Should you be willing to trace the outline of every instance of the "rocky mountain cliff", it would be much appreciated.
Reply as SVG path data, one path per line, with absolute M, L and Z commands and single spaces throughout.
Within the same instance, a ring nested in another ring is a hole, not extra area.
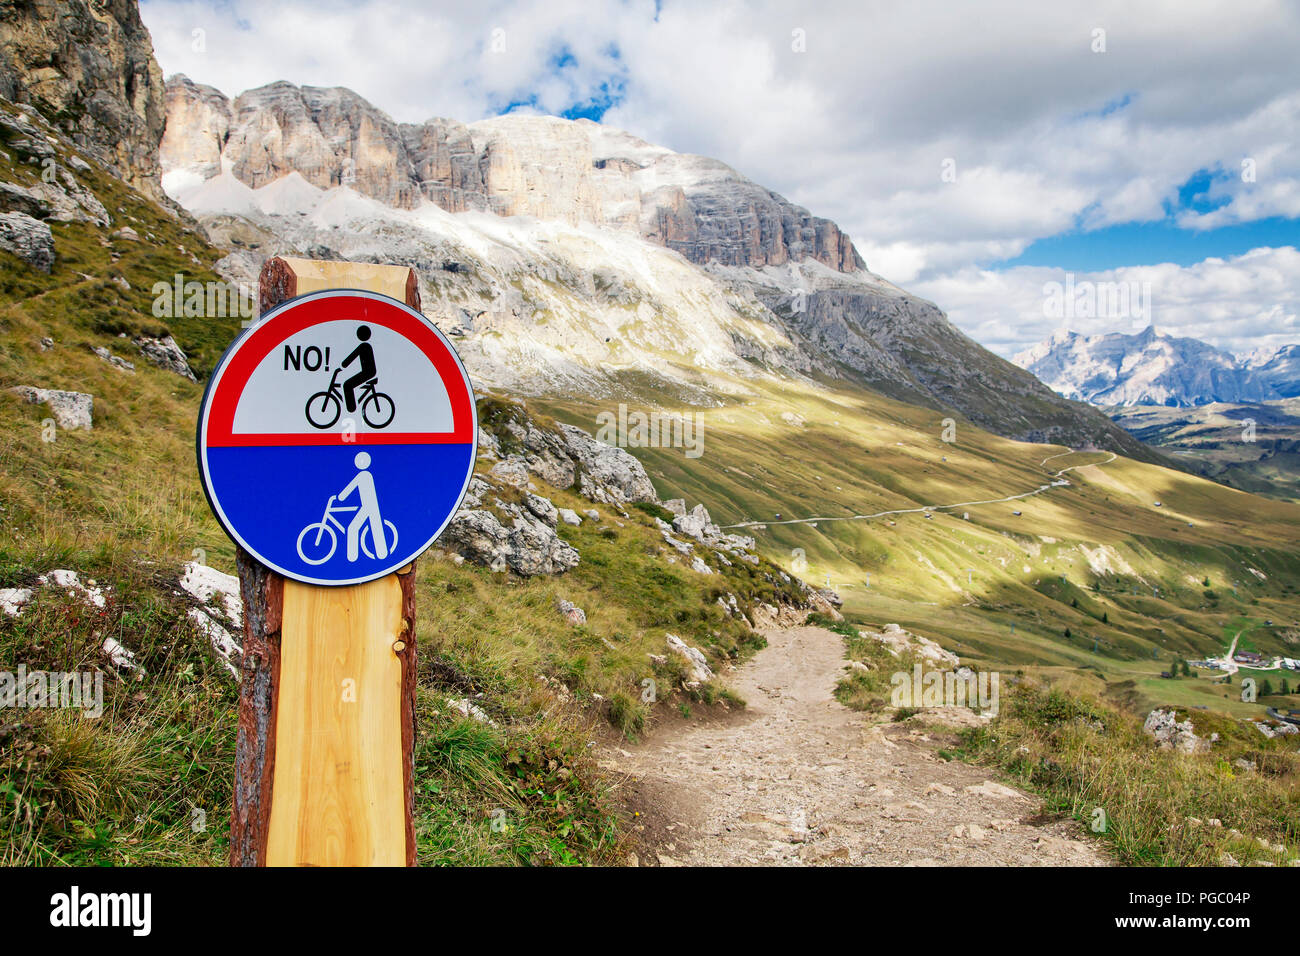
M 321 190 L 344 185 L 394 208 L 413 209 L 428 200 L 452 213 L 472 210 L 594 224 L 632 232 L 674 249 L 700 265 L 712 260 L 731 265 L 775 265 L 811 258 L 842 272 L 865 267 L 849 239 L 833 222 L 814 216 L 715 160 L 677 154 L 591 122 L 517 116 L 469 124 L 434 117 L 423 124 L 398 123 L 348 89 L 300 87 L 280 82 L 243 93 L 232 102 L 217 90 L 175 75 L 167 82 L 168 128 L 174 131 L 163 144 L 163 160 L 169 171 L 207 178 L 219 172 L 223 157 L 238 180 L 256 189 L 294 171 Z
M 857 382 L 904 401 L 964 416 L 982 427 L 1016 437 L 1103 446 L 1148 459 L 1144 447 L 1095 411 L 1063 400 L 1025 372 L 984 350 L 953 327 L 941 311 L 870 272 L 843 231 L 713 159 L 677 153 L 589 121 L 512 114 L 465 125 L 447 118 L 401 125 L 351 91 L 274 83 L 234 98 L 178 75 L 167 82 L 168 123 L 161 149 L 165 188 L 220 240 L 239 251 L 228 263 L 232 277 L 251 282 L 261 258 L 278 252 L 408 264 L 421 273 L 426 311 L 455 336 L 476 379 L 530 395 L 578 390 L 599 395 L 626 391 L 627 382 L 658 382 L 678 401 L 715 405 L 723 394 L 744 394 L 754 376 L 813 376 Z
M 1281 397 L 1266 377 L 1228 353 L 1196 339 L 1172 337 L 1159 332 L 1152 326 L 1134 335 L 1116 333 L 1086 337 L 1071 331 L 1061 332 L 1015 357 L 1014 361 L 1066 397 L 1099 405 L 1157 405 L 1187 407 L 1219 402 L 1259 402 Z
M 107 162 L 118 176 L 152 198 L 162 199 L 158 150 L 165 122 L 164 84 L 161 71 L 154 57 L 150 35 L 140 19 L 137 4 L 128 0 L 14 0 L 0 4 L 0 95 L 12 102 L 34 106 L 80 146 Z

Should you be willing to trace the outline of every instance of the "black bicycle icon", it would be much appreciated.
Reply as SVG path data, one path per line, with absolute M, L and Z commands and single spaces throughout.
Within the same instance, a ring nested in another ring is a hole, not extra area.
M 330 428 L 338 421 L 343 407 L 342 390 L 338 383 L 341 368 L 334 371 L 327 389 L 313 394 L 306 403 L 305 413 L 310 425 L 320 429 Z M 359 404 L 364 421 L 370 428 L 381 429 L 391 423 L 395 414 L 395 404 L 388 394 L 376 390 L 377 377 L 362 384 Z

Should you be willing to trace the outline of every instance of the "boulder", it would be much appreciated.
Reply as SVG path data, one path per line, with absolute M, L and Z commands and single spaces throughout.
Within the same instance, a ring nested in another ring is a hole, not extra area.
M 138 336 L 133 341 L 140 349 L 143 356 L 155 365 L 163 369 L 174 373 L 192 382 L 197 382 L 196 377 L 188 364 L 187 358 L 172 336 L 168 335 L 161 338 Z
M 569 624 L 573 626 L 579 626 L 585 624 L 587 620 L 585 612 L 570 601 L 564 599 L 556 598 L 556 608 Z
M 692 679 L 696 681 L 707 681 L 713 679 L 714 673 L 710 667 L 706 658 L 701 651 L 687 644 L 675 635 L 668 633 L 666 637 L 667 645 L 670 651 L 684 657 L 690 668 Z
M 13 254 L 34 268 L 49 274 L 54 262 L 54 245 L 52 233 L 48 225 L 22 212 L 0 213 L 0 248 Z
M 513 518 L 513 526 L 507 529 L 489 510 L 460 510 L 448 526 L 441 539 L 442 546 L 478 563 L 503 571 L 508 568 L 523 576 L 564 573 L 576 566 L 581 558 L 576 549 L 558 537 L 554 529 L 530 515 L 522 514 Z
M 569 453 L 579 468 L 578 482 L 580 494 L 593 500 L 616 504 L 635 502 L 654 502 L 658 500 L 654 487 L 640 462 L 624 449 L 599 442 L 588 433 L 574 426 L 561 424 L 559 428 L 565 439 Z
M 702 504 L 698 504 L 689 513 L 675 517 L 672 523 L 674 530 L 703 542 L 705 538 L 705 532 L 712 527 L 710 516 L 706 508 Z
M 578 526 L 582 524 L 582 519 L 575 511 L 566 508 L 558 509 L 558 519 L 567 525 Z
M 1176 711 L 1156 709 L 1149 713 L 1143 725 L 1143 731 L 1154 738 L 1161 749 L 1172 749 L 1184 753 L 1195 753 L 1209 751 L 1210 743 L 1197 736 L 1190 718 L 1181 722 L 1176 721 Z
M 30 386 L 17 386 L 9 389 L 32 404 L 47 404 L 57 424 L 65 430 L 85 429 L 90 430 L 93 426 L 93 396 L 85 393 L 37 388 Z

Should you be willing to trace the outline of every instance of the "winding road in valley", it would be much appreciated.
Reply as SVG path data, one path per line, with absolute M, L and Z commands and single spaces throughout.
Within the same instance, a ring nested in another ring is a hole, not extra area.
M 810 524 L 835 521 L 859 521 L 897 515 L 943 511 L 1016 501 L 1039 495 L 1055 487 L 1065 487 L 1071 483 L 1061 477 L 1068 472 L 1085 467 L 1099 466 L 1111 463 L 1118 457 L 1116 453 L 1109 453 L 1110 457 L 1103 461 L 1083 463 L 1064 468 L 1052 475 L 1053 481 L 1026 492 L 999 498 L 967 501 L 948 504 L 882 511 L 877 513 L 834 517 L 815 517 L 792 519 L 754 520 L 723 526 L 726 529 L 739 529 L 783 525 Z M 1040 464 L 1044 467 L 1049 460 L 1078 452 L 1065 452 L 1045 458 Z

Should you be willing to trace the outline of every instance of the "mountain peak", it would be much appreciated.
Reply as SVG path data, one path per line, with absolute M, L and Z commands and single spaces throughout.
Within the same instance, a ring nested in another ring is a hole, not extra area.
M 1224 351 L 1199 340 L 1171 336 L 1150 325 L 1135 334 L 1113 333 L 1087 337 L 1059 332 L 1012 359 L 1062 395 L 1098 405 L 1162 405 L 1184 407 L 1220 402 L 1258 402 L 1280 397 L 1274 382 Z

